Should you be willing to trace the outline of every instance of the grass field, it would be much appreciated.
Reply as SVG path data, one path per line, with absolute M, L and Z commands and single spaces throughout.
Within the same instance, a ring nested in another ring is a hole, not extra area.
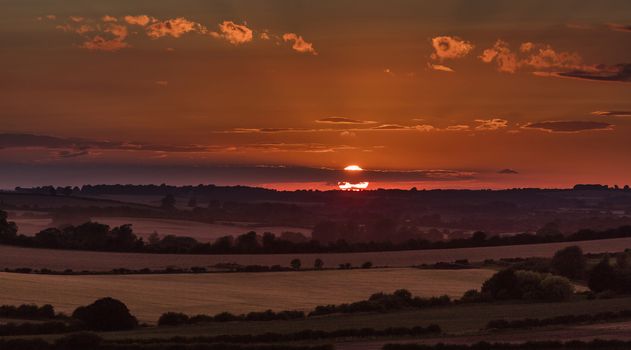
M 84 270 L 103 270 L 107 271 L 117 268 L 139 269 L 146 268 L 162 268 L 173 266 L 188 268 L 192 266 L 209 266 L 219 263 L 228 263 L 232 262 L 244 265 L 258 264 L 270 266 L 275 264 L 287 266 L 293 258 L 300 258 L 305 266 L 311 266 L 316 258 L 322 258 L 326 267 L 336 267 L 340 264 L 347 263 L 357 266 L 367 261 L 371 261 L 376 266 L 406 267 L 426 263 L 433 263 L 443 261 L 453 261 L 457 259 L 467 259 L 474 261 L 515 257 L 550 257 L 558 250 L 567 246 L 578 245 L 587 253 L 618 252 L 631 247 L 631 238 L 604 240 L 496 247 L 449 249 L 385 252 L 316 254 L 277 254 L 239 255 L 185 255 L 171 254 L 167 255 L 151 254 L 74 251 L 23 248 L 0 245 L 0 268 L 19 268 L 24 267 L 60 270 L 71 269 L 79 271 Z
M 143 237 L 148 237 L 151 233 L 156 232 L 161 235 L 172 234 L 180 236 L 187 236 L 192 237 L 202 242 L 210 242 L 220 237 L 229 235 L 236 236 L 252 231 L 259 233 L 270 232 L 279 235 L 284 232 L 288 231 L 301 233 L 307 237 L 311 236 L 311 229 L 292 227 L 267 226 L 257 227 L 234 224 L 230 225 L 226 224 L 213 224 L 182 220 L 174 220 L 154 218 L 103 217 L 96 217 L 91 220 L 101 223 L 106 224 L 112 227 L 127 224 L 131 224 L 135 233 Z
M 420 296 L 436 296 L 444 294 L 459 298 L 467 289 L 477 288 L 493 274 L 493 270 L 425 270 L 409 268 L 373 269 L 262 273 L 218 273 L 210 274 L 69 276 L 0 273 L 0 300 L 5 304 L 35 303 L 40 304 L 50 303 L 60 311 L 71 312 L 78 306 L 88 304 L 100 297 L 110 296 L 124 301 L 135 315 L 144 322 L 155 322 L 162 313 L 168 311 L 177 311 L 193 314 L 200 313 L 213 314 L 224 311 L 236 313 L 270 309 L 277 310 L 309 310 L 318 305 L 356 301 L 364 299 L 376 292 L 392 292 L 403 287 Z

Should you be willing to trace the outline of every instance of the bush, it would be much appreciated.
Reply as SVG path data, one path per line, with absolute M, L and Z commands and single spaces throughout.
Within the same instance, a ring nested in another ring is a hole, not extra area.
M 0 317 L 12 318 L 27 319 L 51 319 L 57 317 L 54 309 L 52 305 L 48 304 L 41 306 L 34 305 L 30 304 L 23 304 L 19 306 L 4 305 L 0 306 Z
M 301 260 L 299 259 L 294 259 L 290 262 L 291 267 L 295 270 L 299 270 L 301 267 Z
M 587 261 L 581 248 L 577 246 L 571 246 L 557 251 L 552 259 L 551 264 L 552 271 L 562 276 L 574 279 L 578 279 L 583 277 L 586 269 Z
M 132 315 L 125 304 L 118 300 L 109 297 L 97 300 L 92 304 L 77 308 L 73 313 L 72 317 L 83 322 L 86 328 L 90 330 L 106 331 L 125 330 L 133 329 L 138 326 L 137 319 Z
M 189 319 L 189 318 L 186 314 L 174 312 L 169 312 L 162 314 L 158 321 L 158 325 L 161 326 L 173 326 L 180 325 L 188 323 Z
M 589 275 L 588 281 L 588 285 L 591 290 L 597 293 L 609 290 L 616 290 L 616 278 L 614 270 L 609 263 L 609 257 L 605 257 L 593 268 Z
M 565 278 L 557 276 L 547 275 L 541 282 L 540 286 L 543 293 L 543 299 L 551 301 L 564 301 L 570 299 L 574 291 L 572 284 Z
M 563 277 L 529 271 L 515 271 L 511 269 L 507 269 L 497 273 L 484 283 L 482 287 L 482 298 L 493 300 L 504 300 L 513 299 L 536 300 L 559 301 L 566 300 L 570 298 L 574 290 L 572 285 L 569 280 Z

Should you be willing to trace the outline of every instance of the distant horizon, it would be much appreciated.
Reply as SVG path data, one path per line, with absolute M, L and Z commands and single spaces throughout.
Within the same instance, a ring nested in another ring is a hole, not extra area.
M 188 184 L 152 183 L 86 183 L 86 184 L 62 186 L 54 184 L 42 184 L 34 186 L 18 186 L 11 188 L 0 188 L 1 192 L 17 192 L 46 187 L 51 186 L 57 188 L 76 187 L 80 189 L 86 186 L 153 186 L 158 187 L 163 186 L 180 188 L 185 187 L 210 186 L 231 188 L 229 187 L 245 187 L 250 188 L 289 192 L 308 191 L 331 192 L 335 191 L 344 192 L 350 192 L 341 189 L 335 185 L 323 184 L 321 188 L 315 187 L 294 187 L 282 188 L 283 183 L 276 187 L 261 185 L 233 184 L 202 183 Z M 631 190 L 623 185 L 596 183 L 578 183 L 567 187 L 505 187 L 491 188 L 481 187 L 477 188 L 473 187 L 435 187 L 433 188 L 413 186 L 409 187 L 398 186 L 384 187 L 369 187 L 358 192 L 370 192 L 386 190 L 417 191 L 499 191 L 522 190 L 577 190 L 575 186 L 584 186 L 603 187 L 598 189 L 594 188 L 591 190 Z M 294 185 L 299 186 L 296 184 L 289 184 Z

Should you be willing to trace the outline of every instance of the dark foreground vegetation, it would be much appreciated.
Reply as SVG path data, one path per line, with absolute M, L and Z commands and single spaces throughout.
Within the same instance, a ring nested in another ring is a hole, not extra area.
M 91 333 L 78 333 L 63 337 L 53 342 L 48 342 L 42 339 L 14 339 L 6 340 L 0 339 L 0 349 L 7 350 L 333 350 L 332 345 L 318 345 L 314 346 L 304 345 L 283 345 L 279 344 L 267 345 L 255 344 L 249 345 L 222 343 L 191 343 L 189 344 L 180 342 L 170 343 L 139 344 L 133 343 L 126 344 L 120 343 L 110 343 L 106 342 L 98 335 Z
M 200 254 L 255 254 L 300 253 L 365 252 L 483 247 L 580 241 L 631 237 L 631 226 L 624 226 L 614 229 L 602 231 L 582 230 L 569 235 L 556 234 L 542 235 L 524 233 L 512 236 L 489 236 L 482 232 L 477 232 L 469 238 L 455 239 L 447 241 L 431 241 L 423 239 L 412 239 L 402 242 L 378 241 L 350 243 L 344 240 L 322 244 L 316 240 L 297 242 L 282 239 L 271 233 L 265 233 L 261 236 L 254 232 L 250 232 L 237 237 L 227 236 L 218 239 L 211 243 L 202 243 L 191 237 L 168 235 L 163 237 L 153 236 L 146 241 L 134 233 L 131 225 L 124 225 L 112 228 L 107 225 L 94 222 L 87 222 L 77 226 L 70 225 L 62 228 L 48 228 L 39 232 L 34 236 L 19 234 L 16 224 L 8 221 L 6 212 L 0 210 L 0 244 L 57 249 L 126 252 Z M 326 227 L 316 227 L 314 231 L 326 229 Z
M 152 339 L 117 341 L 118 344 L 140 343 L 145 344 L 152 344 L 168 342 L 183 344 L 220 343 L 278 343 L 343 338 L 389 337 L 396 336 L 411 336 L 416 337 L 441 334 L 442 330 L 438 325 L 433 324 L 426 327 L 419 326 L 415 327 L 390 327 L 383 329 L 364 328 L 358 329 L 340 329 L 332 331 L 310 330 L 305 330 L 293 333 L 266 333 L 255 335 L 223 335 L 207 337 L 176 337 L 169 339 Z
M 498 329 L 498 330 L 542 327 L 556 325 L 560 325 L 586 323 L 593 323 L 607 321 L 613 321 L 631 319 L 631 310 L 623 310 L 616 312 L 603 312 L 595 314 L 566 315 L 542 319 L 534 318 L 515 320 L 506 320 L 502 319 L 489 321 L 485 329 Z
M 556 341 L 528 342 L 524 343 L 497 343 L 481 342 L 469 345 L 447 344 L 440 343 L 434 345 L 412 344 L 386 344 L 382 350 L 514 350 L 542 350 L 565 349 L 569 350 L 592 349 L 623 350 L 631 348 L 631 341 L 609 340 L 594 340 L 589 342 L 579 341 L 566 341 L 568 342 Z

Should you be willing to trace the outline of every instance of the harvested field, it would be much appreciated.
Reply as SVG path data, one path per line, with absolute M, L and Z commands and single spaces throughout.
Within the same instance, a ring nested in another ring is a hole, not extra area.
M 155 322 L 164 311 L 177 311 L 192 314 L 202 313 L 213 314 L 225 311 L 236 313 L 270 309 L 277 310 L 309 310 L 318 305 L 333 304 L 362 300 L 377 292 L 390 292 L 404 288 L 419 296 L 436 296 L 446 294 L 457 298 L 467 290 L 479 287 L 494 271 L 481 269 L 452 271 L 446 270 L 425 270 L 410 268 L 391 269 L 370 269 L 259 273 L 224 273 L 202 274 L 70 276 L 0 273 L 0 300 L 5 304 L 35 303 L 40 304 L 50 303 L 60 311 L 71 312 L 78 306 L 88 304 L 98 298 L 109 296 L 123 300 L 137 317 L 146 322 Z

